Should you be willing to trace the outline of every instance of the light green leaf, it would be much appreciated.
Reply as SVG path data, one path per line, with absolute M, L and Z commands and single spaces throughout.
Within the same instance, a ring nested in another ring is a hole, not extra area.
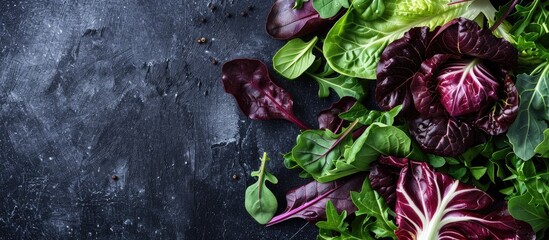
M 317 81 L 319 87 L 318 96 L 322 98 L 328 97 L 330 93 L 329 88 L 333 89 L 337 94 L 341 98 L 348 96 L 352 97 L 356 99 L 362 99 L 366 94 L 362 85 L 359 79 L 342 75 L 335 77 L 330 78 L 328 77 L 323 77 L 313 74 L 306 72 L 310 77 Z
M 302 8 L 304 3 L 310 1 L 308 0 L 295 0 L 294 7 L 292 8 L 296 9 L 300 9 Z
M 384 0 L 354 0 L 352 4 L 356 11 L 360 13 L 361 18 L 366 21 L 372 21 L 377 19 L 382 16 L 385 10 L 385 5 Z
M 345 222 L 345 218 L 347 217 L 347 213 L 346 211 L 342 211 L 340 215 L 337 211 L 337 210 L 334 205 L 331 201 L 328 201 L 326 205 L 326 221 L 320 221 L 316 223 L 316 226 L 322 230 L 327 230 L 339 232 L 343 232 L 347 231 L 348 225 L 349 224 Z
M 300 76 L 314 63 L 315 57 L 312 51 L 318 39 L 316 36 L 308 42 L 304 42 L 304 41 L 298 38 L 291 40 L 287 43 L 274 55 L 273 60 L 273 68 L 280 74 L 286 78 L 291 80 L 296 78 Z
M 541 155 L 541 157 L 548 158 L 549 158 L 549 129 L 545 129 L 544 134 L 544 140 L 535 148 L 534 152 L 537 153 Z
M 389 111 L 380 111 L 367 109 L 365 106 L 357 102 L 346 112 L 340 114 L 339 117 L 344 120 L 351 121 L 358 120 L 360 124 L 366 125 L 370 125 L 376 122 L 382 123 L 388 125 L 393 125 L 394 119 L 400 112 L 403 107 L 400 105 L 394 108 Z
M 357 209 L 355 213 L 356 216 L 367 215 L 375 218 L 373 224 L 369 225 L 369 230 L 376 234 L 376 239 L 387 238 L 397 239 L 394 233 L 397 227 L 389 217 L 391 215 L 396 215 L 386 204 L 384 198 L 380 196 L 377 192 L 372 189 L 369 181 L 367 178 L 362 185 L 361 192 L 351 192 L 351 198 Z
M 380 17 L 372 21 L 365 21 L 362 16 L 362 12 L 352 6 L 347 12 L 333 27 L 327 35 L 323 48 L 324 55 L 332 68 L 343 75 L 368 79 L 375 79 L 377 66 L 381 53 L 389 43 L 399 38 L 412 27 L 425 26 L 432 28 L 440 26 L 461 15 L 465 12 L 469 3 L 465 3 L 449 5 L 447 0 L 433 0 L 429 1 L 423 0 L 386 0 L 384 3 L 385 9 Z
M 319 13 L 320 17 L 326 19 L 326 18 L 330 18 L 334 16 L 340 11 L 343 6 L 342 7 L 341 2 L 342 0 L 314 0 L 313 2 L 313 6 L 315 10 Z M 348 0 L 343 0 L 346 1 Z
M 530 160 L 535 154 L 534 149 L 544 140 L 543 132 L 547 127 L 545 120 L 549 120 L 549 64 L 547 64 L 544 70 L 540 74 L 536 75 L 518 74 L 516 85 L 520 95 L 520 100 L 518 116 L 510 126 L 507 135 L 515 153 L 518 157 L 524 160 Z
M 355 166 L 359 169 L 367 169 L 372 161 L 375 161 L 380 155 L 393 156 L 398 156 L 403 157 L 410 153 L 411 147 L 411 140 L 405 132 L 396 127 L 378 123 L 372 123 L 365 131 L 353 144 L 350 148 L 346 149 L 344 153 L 344 157 L 346 162 Z
M 350 134 L 357 123 L 355 122 L 340 134 L 335 134 L 328 129 L 324 130 L 309 130 L 305 131 L 298 136 L 296 145 L 294 147 L 291 152 L 294 160 L 301 168 L 310 174 L 316 179 L 327 172 L 333 169 L 336 161 L 342 156 L 345 145 L 352 143 L 352 134 Z
M 266 187 L 265 182 L 269 181 L 274 184 L 278 182 L 277 178 L 273 175 L 265 170 L 266 161 L 270 160 L 265 152 L 260 160 L 261 164 L 260 169 L 251 173 L 252 176 L 258 177 L 258 181 L 247 188 L 245 192 L 245 207 L 247 211 L 258 223 L 262 224 L 266 224 L 274 215 L 277 209 L 278 205 L 277 200 L 273 193 Z

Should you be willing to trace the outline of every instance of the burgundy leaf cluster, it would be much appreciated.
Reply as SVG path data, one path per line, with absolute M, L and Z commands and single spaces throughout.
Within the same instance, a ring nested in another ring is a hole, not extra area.
M 518 60 L 518 51 L 508 42 L 493 35 L 490 30 L 481 28 L 474 22 L 461 17 L 431 31 L 426 27 L 411 29 L 401 38 L 388 45 L 382 54 L 377 70 L 376 101 L 381 108 L 388 110 L 398 105 L 403 104 L 403 112 L 407 117 L 411 134 L 426 152 L 447 156 L 457 156 L 476 143 L 476 139 L 483 139 L 485 135 L 497 135 L 506 132 L 518 113 L 518 93 L 510 73 L 512 67 L 516 65 Z

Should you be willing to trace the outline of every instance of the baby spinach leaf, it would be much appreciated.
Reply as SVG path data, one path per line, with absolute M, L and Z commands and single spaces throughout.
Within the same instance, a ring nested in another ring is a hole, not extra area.
M 286 195 L 287 206 L 284 212 L 271 219 L 267 226 L 270 226 L 292 218 L 301 218 L 311 222 L 316 222 L 322 219 L 326 218 L 326 205 L 329 200 L 339 212 L 343 210 L 352 213 L 357 209 L 352 202 L 349 192 L 354 191 L 358 191 L 367 175 L 361 174 L 357 174 L 340 180 L 327 183 L 321 183 L 314 181 L 300 187 L 290 190 Z
M 341 9 L 343 7 L 341 3 L 343 2 L 347 2 L 347 6 L 348 8 L 348 4 L 347 0 L 314 0 L 313 2 L 313 6 L 318 13 L 319 13 L 320 17 L 325 19 L 328 18 L 334 17 Z
M 519 112 L 517 118 L 510 126 L 507 135 L 511 144 L 512 144 L 514 153 L 520 158 L 524 160 L 530 160 L 535 154 L 534 149 L 544 140 L 543 132 L 547 127 L 545 120 L 549 120 L 549 64 L 547 64 L 544 70 L 540 73 L 536 75 L 519 74 L 517 77 L 517 86 L 520 96 Z
M 318 181 L 325 182 L 334 180 L 361 171 L 366 171 L 370 169 L 370 164 L 378 159 L 381 155 L 404 156 L 410 153 L 411 140 L 405 132 L 396 127 L 378 123 L 373 123 L 350 145 L 346 146 L 342 158 L 337 159 L 332 165 L 331 169 L 323 171 L 321 175 L 314 178 Z
M 285 119 L 295 124 L 302 129 L 308 129 L 308 127 L 293 114 L 293 101 L 291 95 L 285 90 L 276 85 L 271 79 L 267 67 L 263 62 L 253 59 L 234 59 L 224 64 L 222 68 L 222 80 L 223 86 L 226 92 L 234 96 L 241 110 L 245 114 L 251 119 L 257 120 L 280 119 Z
M 247 211 L 258 223 L 262 224 L 266 224 L 274 215 L 277 209 L 278 205 L 276 197 L 274 195 L 265 185 L 266 181 L 276 184 L 278 180 L 275 176 L 265 170 L 265 164 L 269 159 L 266 152 L 264 152 L 262 158 L 260 159 L 261 163 L 260 169 L 251 173 L 251 176 L 258 177 L 258 181 L 247 188 L 245 194 L 245 207 Z
M 350 148 L 346 149 L 344 153 L 344 157 L 347 163 L 352 163 L 360 169 L 366 170 L 371 162 L 376 160 L 380 155 L 405 157 L 410 152 L 411 140 L 405 132 L 396 127 L 378 123 L 372 123 L 366 130 L 353 144 Z
M 314 63 L 315 57 L 312 52 L 312 51 L 318 39 L 316 36 L 308 42 L 304 42 L 304 41 L 298 38 L 291 40 L 286 44 L 274 55 L 273 60 L 273 68 L 280 74 L 286 78 L 292 80 L 300 76 Z
M 292 150 L 292 157 L 297 164 L 316 179 L 334 167 L 334 163 L 340 158 L 344 151 L 344 147 L 352 142 L 352 131 L 358 122 L 354 122 L 340 134 L 335 134 L 329 130 L 309 130 L 305 131 L 298 136 L 296 144 Z

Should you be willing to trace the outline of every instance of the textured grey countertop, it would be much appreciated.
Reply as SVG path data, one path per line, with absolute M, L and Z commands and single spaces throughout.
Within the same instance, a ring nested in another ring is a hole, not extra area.
M 220 65 L 233 58 L 248 57 L 263 60 L 270 66 L 272 56 L 283 43 L 270 38 L 263 29 L 271 3 L 248 0 L 167 0 L 163 1 L 107 0 L 50 0 L 20 1 L 2 0 L 0 7 L 0 239 L 315 239 L 317 229 L 301 220 L 293 220 L 268 229 L 258 224 L 245 212 L 243 197 L 246 186 L 255 181 L 248 174 L 259 166 L 258 158 L 264 150 L 274 159 L 267 166 L 281 181 L 271 188 L 279 198 L 279 212 L 285 208 L 284 193 L 306 181 L 297 178 L 297 172 L 284 169 L 281 154 L 291 150 L 300 129 L 283 121 L 251 121 L 241 114 L 233 98 L 222 91 Z M 285 81 L 275 76 L 276 81 L 294 96 L 294 111 L 309 124 L 315 126 L 316 112 L 330 105 L 330 100 L 319 100 L 316 96 L 317 86 L 310 80 Z M 207 43 L 198 45 L 197 38 L 206 37 Z

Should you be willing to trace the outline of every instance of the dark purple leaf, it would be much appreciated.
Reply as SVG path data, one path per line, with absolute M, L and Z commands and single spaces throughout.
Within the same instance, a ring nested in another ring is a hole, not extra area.
M 339 101 L 332 104 L 331 107 L 320 112 L 318 116 L 319 128 L 322 129 L 328 129 L 335 133 L 337 133 L 344 127 L 349 123 L 338 116 L 341 113 L 345 112 L 351 108 L 356 102 L 355 98 L 349 97 L 342 97 Z
M 474 128 L 468 123 L 449 117 L 443 117 L 425 118 L 421 116 L 417 116 L 409 121 L 410 131 L 423 150 L 427 152 L 443 156 L 457 156 L 473 145 L 475 139 L 474 132 Z
M 282 213 L 272 218 L 267 227 L 292 218 L 301 218 L 310 222 L 314 222 L 325 219 L 325 209 L 327 201 L 331 201 L 339 212 L 344 210 L 351 214 L 357 209 L 351 200 L 350 191 L 360 191 L 365 178 L 365 174 L 355 174 L 355 175 L 335 181 L 327 183 L 321 183 L 314 181 L 295 189 L 289 191 L 286 196 L 287 204 L 286 210 Z
M 293 102 L 290 94 L 283 89 L 277 86 L 270 78 L 267 67 L 261 61 L 253 59 L 235 59 L 224 64 L 222 68 L 222 80 L 225 91 L 234 96 L 242 112 L 252 119 L 260 120 L 277 119 L 285 119 L 294 123 L 302 129 L 308 129 L 305 124 L 295 117 L 292 110 Z
M 398 228 L 395 233 L 399 239 L 534 239 L 535 235 L 532 229 L 527 223 L 516 220 L 508 213 L 507 207 L 494 199 L 486 193 L 476 188 L 463 184 L 447 175 L 433 172 L 425 162 L 411 162 L 403 168 L 397 186 L 396 221 Z
M 519 96 L 518 92 L 513 81 L 508 73 L 506 76 L 502 93 L 500 97 L 500 100 L 489 109 L 481 112 L 486 113 L 480 115 L 475 122 L 476 126 L 480 129 L 491 135 L 497 135 L 506 132 L 509 127 L 513 122 L 518 114 Z
M 377 69 L 377 82 L 375 94 L 376 101 L 381 108 L 385 110 L 389 110 L 399 105 L 403 105 L 402 112 L 406 112 L 413 106 L 412 97 L 409 87 L 413 77 L 419 68 L 425 57 L 425 50 L 426 46 L 431 39 L 433 35 L 426 26 L 421 28 L 413 28 L 409 31 L 401 38 L 393 42 L 386 47 L 381 56 Z
M 437 54 L 423 62 L 413 78 L 410 88 L 413 98 L 415 108 L 422 116 L 429 117 L 447 116 L 448 114 L 440 101 L 437 91 L 438 80 L 437 79 L 437 69 L 453 56 L 449 54 Z
M 440 29 L 427 50 L 427 56 L 429 57 L 435 54 L 450 54 L 460 56 L 464 56 L 477 57 L 507 68 L 511 68 L 516 66 L 518 61 L 518 51 L 508 42 L 504 39 L 495 37 L 489 29 L 481 29 L 479 25 L 475 22 L 464 18 L 457 18 L 440 28 Z
M 303 36 L 324 28 L 326 26 L 332 23 L 335 19 L 322 19 L 316 10 L 313 8 L 312 1 L 304 2 L 302 8 L 294 9 L 295 0 L 277 0 L 272 7 L 267 19 L 266 29 L 269 35 L 276 39 L 285 40 Z
M 408 165 L 408 159 L 404 158 L 400 158 L 392 156 L 380 156 L 377 162 L 371 166 L 369 176 L 369 178 L 372 189 L 379 193 L 385 200 L 388 206 L 393 210 L 395 209 L 396 197 L 396 187 L 400 172 L 402 168 Z

